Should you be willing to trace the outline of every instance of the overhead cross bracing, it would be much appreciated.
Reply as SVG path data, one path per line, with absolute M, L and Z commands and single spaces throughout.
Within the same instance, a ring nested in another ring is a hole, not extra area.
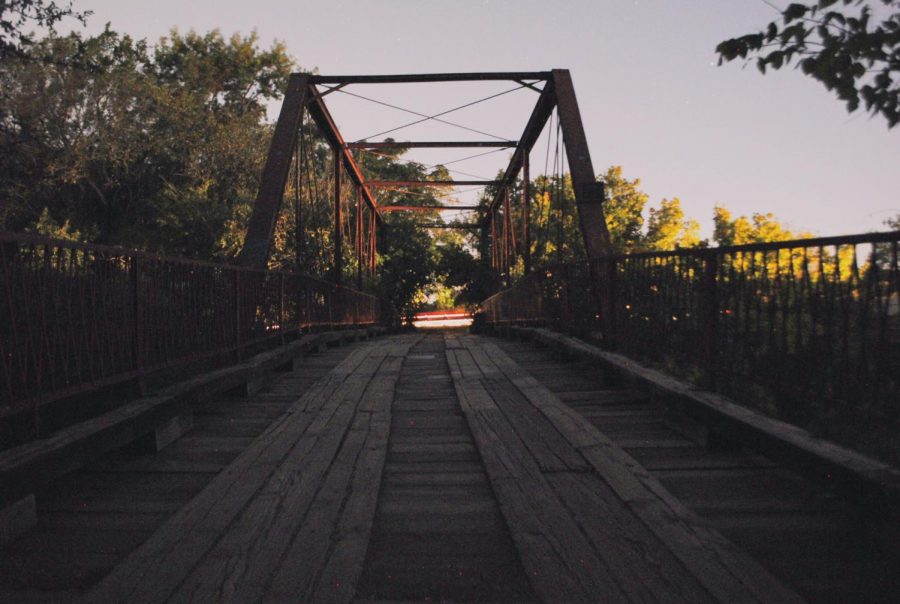
M 462 214 L 471 217 L 462 229 L 478 223 L 499 283 L 508 282 L 512 267 L 521 259 L 528 273 L 532 246 L 529 222 L 531 200 L 529 155 L 541 137 L 556 136 L 557 155 L 563 143 L 587 249 L 592 259 L 607 249 L 609 239 L 602 208 L 603 188 L 595 179 L 569 71 L 558 69 L 549 71 L 386 75 L 330 75 L 292 74 L 241 256 L 244 266 L 265 266 L 273 237 L 275 222 L 305 111 L 331 147 L 334 155 L 334 275 L 341 275 L 343 226 L 348 217 L 340 183 L 343 174 L 357 191 L 358 214 L 366 213 L 368 224 L 356 226 L 354 238 L 369 236 L 373 241 L 354 241 L 357 250 L 367 249 L 366 268 L 373 271 L 379 230 L 386 213 L 431 211 L 450 213 L 444 222 L 421 223 L 424 228 L 453 227 Z M 435 177 L 423 180 L 390 179 L 364 172 L 363 153 L 432 170 Z M 478 152 L 460 156 L 452 151 L 469 148 Z M 553 163 L 562 178 L 563 156 Z M 546 127 L 555 111 L 556 130 Z M 432 92 L 422 100 L 416 94 L 424 90 Z M 490 165 L 502 155 L 501 165 Z M 444 203 L 430 207 L 440 198 Z

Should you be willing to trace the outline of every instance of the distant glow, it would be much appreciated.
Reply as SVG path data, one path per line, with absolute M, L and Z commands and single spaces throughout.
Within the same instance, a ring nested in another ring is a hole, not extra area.
M 466 318 L 449 319 L 431 320 L 414 320 L 413 325 L 418 329 L 436 329 L 452 327 L 469 327 L 472 323 L 472 317 Z

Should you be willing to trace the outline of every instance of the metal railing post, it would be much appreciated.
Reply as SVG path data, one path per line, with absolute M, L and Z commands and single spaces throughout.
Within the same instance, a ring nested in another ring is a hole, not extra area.
M 241 319 L 240 314 L 241 310 L 240 297 L 240 289 L 241 285 L 240 274 L 240 270 L 234 270 L 234 292 L 235 322 L 234 326 L 235 332 L 235 354 L 238 361 L 240 361 L 242 357 L 241 350 Z
M 703 270 L 701 290 L 703 319 L 702 326 L 703 353 L 708 367 L 710 385 L 714 388 L 718 380 L 718 365 L 717 361 L 718 343 L 718 294 L 717 290 L 718 272 L 718 254 L 714 251 L 709 251 L 703 255 Z
M 132 359 L 134 370 L 140 372 L 143 367 L 142 356 L 141 352 L 142 348 L 142 338 L 140 296 L 139 258 L 133 255 L 130 276 L 130 287 L 132 299 L 132 321 L 133 319 L 132 332 L 133 343 L 132 350 Z

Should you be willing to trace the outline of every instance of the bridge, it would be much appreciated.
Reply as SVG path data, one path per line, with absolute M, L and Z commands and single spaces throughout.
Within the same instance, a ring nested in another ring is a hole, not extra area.
M 604 186 L 596 181 L 569 72 L 544 72 L 362 76 L 291 76 L 238 265 L 202 262 L 23 234 L 0 233 L 0 599 L 5 602 L 331 601 L 756 602 L 894 602 L 900 593 L 900 504 L 898 376 L 900 372 L 900 232 L 630 254 L 612 254 L 603 210 Z M 497 291 L 481 303 L 471 326 L 397 330 L 385 320 L 390 309 L 365 289 L 376 270 L 381 223 L 392 212 L 440 212 L 443 207 L 380 206 L 372 190 L 460 185 L 464 182 L 367 179 L 354 153 L 380 147 L 493 147 L 511 150 L 509 165 L 489 186 L 493 196 L 475 223 L 430 223 L 476 230 Z M 538 99 L 518 141 L 345 142 L 324 100 L 349 85 L 471 81 L 510 80 L 535 91 Z M 303 158 L 301 127 L 306 112 L 333 149 L 334 270 L 329 280 L 267 268 L 286 183 Z M 532 266 L 529 226 L 529 154 L 554 110 L 564 139 L 586 256 L 580 263 Z M 353 287 L 344 282 L 345 176 L 356 190 Z

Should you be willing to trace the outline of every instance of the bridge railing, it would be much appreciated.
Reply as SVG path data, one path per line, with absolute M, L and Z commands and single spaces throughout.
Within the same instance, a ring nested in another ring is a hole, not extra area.
M 751 398 L 789 420 L 854 421 L 865 408 L 873 426 L 897 426 L 900 410 L 900 269 L 897 262 L 900 231 L 714 248 L 701 248 L 611 256 L 594 263 L 554 267 L 536 272 L 482 303 L 487 323 L 538 322 L 581 336 L 602 335 L 602 346 L 651 363 L 740 398 Z M 601 308 L 610 309 L 601 317 Z
M 22 234 L 0 233 L 0 417 L 86 390 L 118 383 L 158 370 L 225 353 L 240 355 L 245 348 L 307 330 L 377 322 L 379 305 L 375 297 L 298 273 L 258 271 L 220 264 L 156 256 L 127 249 L 62 241 Z

